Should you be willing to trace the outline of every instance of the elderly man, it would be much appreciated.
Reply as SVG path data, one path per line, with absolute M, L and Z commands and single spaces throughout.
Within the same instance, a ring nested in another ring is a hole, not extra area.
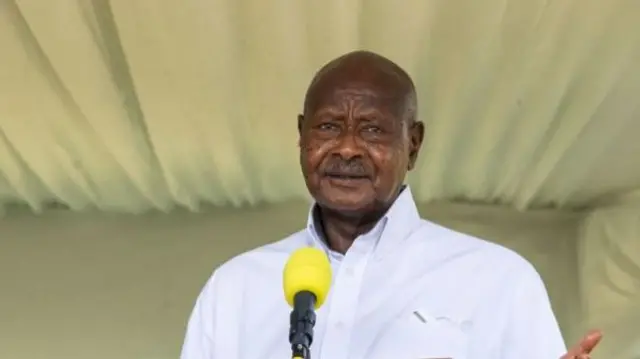
M 420 218 L 409 187 L 404 184 L 407 172 L 414 168 L 423 139 L 424 127 L 417 119 L 416 89 L 408 74 L 390 60 L 371 52 L 356 51 L 332 60 L 318 72 L 308 88 L 302 113 L 298 118 L 300 162 L 306 184 L 315 201 L 310 211 L 306 228 L 285 239 L 239 255 L 218 268 L 207 283 L 198 299 L 190 319 L 181 359 L 229 359 L 284 358 L 291 356 L 288 338 L 289 308 L 281 292 L 282 269 L 289 255 L 301 247 L 311 246 L 323 249 L 330 259 L 334 274 L 331 291 L 325 305 L 319 310 L 311 356 L 318 359 L 400 359 L 404 358 L 537 359 L 585 358 L 600 338 L 599 332 L 591 333 L 577 346 L 567 353 L 543 283 L 535 269 L 519 255 L 502 247 L 440 226 Z

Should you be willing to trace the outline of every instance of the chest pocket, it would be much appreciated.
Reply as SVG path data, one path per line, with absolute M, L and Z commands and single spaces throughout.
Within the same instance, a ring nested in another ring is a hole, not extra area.
M 467 359 L 468 339 L 467 334 L 464 330 L 464 325 L 444 316 L 434 316 L 423 310 L 416 310 L 405 314 L 392 323 L 374 346 L 371 357 L 377 359 L 442 359 L 446 358 L 457 359 Z

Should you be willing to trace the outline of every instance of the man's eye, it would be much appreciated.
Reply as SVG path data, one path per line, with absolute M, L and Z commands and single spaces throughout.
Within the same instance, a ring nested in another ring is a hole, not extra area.
M 374 126 L 366 126 L 363 130 L 367 132 L 374 133 L 382 133 L 382 129 L 380 127 Z
M 318 129 L 323 130 L 333 130 L 337 129 L 337 126 L 335 124 L 329 123 L 323 123 L 318 126 Z

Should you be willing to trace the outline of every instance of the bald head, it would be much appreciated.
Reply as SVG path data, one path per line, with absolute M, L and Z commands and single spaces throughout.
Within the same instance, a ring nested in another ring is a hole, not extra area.
M 403 184 L 407 171 L 413 168 L 422 142 L 423 126 L 416 118 L 416 97 L 414 85 L 407 73 L 391 61 L 379 55 L 365 51 L 355 51 L 342 56 L 323 66 L 314 77 L 306 94 L 303 113 L 298 118 L 298 127 L 300 134 L 300 162 L 308 189 L 321 207 L 350 216 L 366 216 L 386 210 L 397 196 Z
M 416 117 L 417 103 L 415 86 L 409 75 L 399 66 L 387 58 L 373 52 L 360 50 L 351 52 L 341 56 L 324 65 L 315 75 L 308 88 L 304 103 L 304 112 L 314 108 L 322 101 L 326 94 L 340 88 L 344 89 L 355 86 L 362 87 L 367 87 L 378 96 L 383 97 L 388 101 L 395 102 L 395 107 L 403 110 L 402 118 L 413 121 Z

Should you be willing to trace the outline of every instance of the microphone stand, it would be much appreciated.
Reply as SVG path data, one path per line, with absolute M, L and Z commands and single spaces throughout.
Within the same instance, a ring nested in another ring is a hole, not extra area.
M 316 316 L 314 311 L 316 299 L 315 295 L 309 292 L 300 292 L 295 295 L 294 300 L 294 309 L 290 315 L 290 328 L 289 339 L 292 350 L 292 359 L 310 359 L 310 349 L 313 339 L 313 330 L 316 320 Z

